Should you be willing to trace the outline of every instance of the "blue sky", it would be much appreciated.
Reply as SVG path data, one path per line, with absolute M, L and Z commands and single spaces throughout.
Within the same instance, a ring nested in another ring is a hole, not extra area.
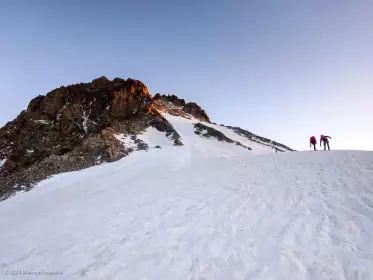
M 200 1 L 155 1 L 151 0 L 123 1 L 21 1 L 13 0 L 0 2 L 0 95 L 0 125 L 4 124 L 18 115 L 36 95 L 46 93 L 57 87 L 80 82 L 87 82 L 99 76 L 135 78 L 143 81 L 152 93 L 158 92 L 175 94 L 187 100 L 199 103 L 215 122 L 238 126 L 301 150 L 309 148 L 309 136 L 323 133 L 332 136 L 331 149 L 360 149 L 373 150 L 373 114 L 373 30 L 373 1 L 287 1 L 206 0 Z

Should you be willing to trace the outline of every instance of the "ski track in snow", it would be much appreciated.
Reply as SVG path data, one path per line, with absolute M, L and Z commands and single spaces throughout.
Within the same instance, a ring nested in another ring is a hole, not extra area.
M 181 147 L 165 146 L 162 150 L 154 149 L 147 152 L 137 152 L 114 163 L 104 164 L 80 171 L 57 175 L 42 182 L 30 192 L 18 194 L 0 204 L 0 239 L 2 243 L 0 254 L 0 272 L 21 269 L 26 270 L 61 271 L 63 275 L 27 275 L 26 279 L 269 279 L 373 279 L 373 152 L 336 151 L 328 152 L 300 152 L 260 155 L 231 144 L 204 139 L 196 135 L 190 122 L 180 122 L 168 116 L 179 133 L 185 146 Z M 143 135 L 143 139 L 161 139 L 152 131 L 150 136 Z

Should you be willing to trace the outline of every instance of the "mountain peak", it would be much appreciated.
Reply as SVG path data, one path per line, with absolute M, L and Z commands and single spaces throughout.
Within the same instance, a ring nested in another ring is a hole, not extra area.
M 265 138 L 255 138 L 253 134 L 239 130 L 220 132 L 221 128 L 211 123 L 208 115 L 199 105 L 193 102 L 188 102 L 174 95 L 155 94 L 154 99 L 145 84 L 138 80 L 116 78 L 111 81 L 104 76 L 96 79 L 89 83 L 83 83 L 65 86 L 55 89 L 45 95 L 40 95 L 32 99 L 26 109 L 19 114 L 17 118 L 5 125 L 0 131 L 0 198 L 8 197 L 18 190 L 28 190 L 36 183 L 58 173 L 78 170 L 103 163 L 115 161 L 137 150 L 147 150 L 153 147 L 140 136 L 152 127 L 165 137 L 175 146 L 183 146 L 184 140 L 177 127 L 170 122 L 171 117 L 185 120 L 187 124 L 191 123 L 198 124 L 190 128 L 198 137 L 231 143 L 244 147 L 247 151 L 253 149 L 247 144 L 254 143 L 269 147 L 271 151 L 278 148 L 282 151 L 287 151 L 292 149 Z M 233 133 L 233 137 L 224 135 Z M 240 136 L 240 141 L 234 138 Z

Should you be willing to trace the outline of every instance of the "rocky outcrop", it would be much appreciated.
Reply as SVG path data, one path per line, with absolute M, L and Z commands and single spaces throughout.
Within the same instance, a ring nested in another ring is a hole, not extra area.
M 233 143 L 239 146 L 241 146 L 249 150 L 251 150 L 251 148 L 249 147 L 247 147 L 240 143 L 241 142 L 234 141 L 221 132 L 209 126 L 207 126 L 201 123 L 197 123 L 194 125 L 195 129 L 195 134 L 202 136 L 200 137 L 209 138 L 213 138 L 219 141 L 222 141 L 233 144 Z
M 152 99 L 146 86 L 140 81 L 132 79 L 125 80 L 118 78 L 111 81 L 104 76 L 89 83 L 82 83 L 56 89 L 44 96 L 40 95 L 31 100 L 26 110 L 22 111 L 16 119 L 6 124 L 0 131 L 0 197 L 7 197 L 20 188 L 30 189 L 33 184 L 54 174 L 81 169 L 103 162 L 115 161 L 135 150 L 147 149 L 147 145 L 140 140 L 136 136 L 152 125 L 172 139 L 175 145 L 182 145 L 180 137 L 171 124 L 166 121 L 157 110 L 153 110 L 148 101 Z M 116 134 L 128 137 L 132 143 L 130 148 L 116 138 Z
M 143 99 L 149 96 L 147 88 L 142 82 L 130 79 L 124 80 L 118 78 L 111 82 L 105 76 L 88 83 L 59 88 L 43 96 L 39 96 L 33 99 L 26 110 L 22 112 L 14 121 L 9 123 L 0 130 L 0 157 L 8 159 L 1 170 L 1 174 L 9 174 L 31 165 L 53 154 L 61 155 L 73 150 L 77 146 L 82 144 L 84 139 L 91 133 L 97 133 L 109 126 L 116 120 L 120 121 L 132 118 L 143 118 L 148 111 Z
M 154 96 L 153 100 L 157 102 L 164 101 L 162 102 L 172 103 L 176 108 L 173 109 L 177 109 L 170 113 L 176 116 L 176 113 L 180 114 L 183 117 L 185 117 L 185 113 L 190 115 L 202 121 L 204 121 L 210 123 L 210 121 L 209 117 L 203 109 L 197 104 L 192 102 L 186 103 L 184 99 L 181 99 L 174 95 L 161 95 L 158 93 Z
M 120 133 L 115 127 L 108 127 L 95 134 L 91 134 L 82 141 L 81 145 L 70 151 L 63 154 L 52 154 L 26 168 L 20 170 L 9 174 L 5 177 L 0 177 L 0 198 L 6 198 L 18 190 L 30 190 L 34 184 L 55 174 L 66 172 L 79 170 L 105 162 L 110 162 L 118 160 L 123 157 L 136 150 L 146 150 L 149 146 L 132 134 L 126 134 L 133 142 L 131 146 L 126 146 L 114 136 Z M 125 126 L 122 122 L 120 125 Z
M 209 116 L 206 113 L 198 104 L 191 102 L 193 103 L 188 103 L 183 106 L 183 110 L 187 113 L 199 119 L 203 120 L 207 122 L 210 122 Z
M 277 151 L 283 152 L 286 151 L 296 151 L 283 144 L 273 141 L 267 138 L 256 135 L 250 132 L 240 128 L 239 127 L 225 126 L 225 127 L 230 129 L 237 133 L 239 135 L 245 137 L 254 142 L 256 142 L 266 146 L 274 148 Z M 223 126 L 225 125 L 220 125 Z
M 177 146 L 181 146 L 184 144 L 181 142 L 181 138 L 180 136 L 173 127 L 163 116 L 159 115 L 155 117 L 154 117 L 150 123 L 149 124 L 157 129 L 158 131 L 165 132 L 167 137 L 168 137 L 174 141 L 174 145 Z

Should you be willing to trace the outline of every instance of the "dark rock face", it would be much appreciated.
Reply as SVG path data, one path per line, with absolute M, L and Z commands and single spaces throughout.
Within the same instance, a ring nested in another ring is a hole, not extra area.
M 110 162 L 118 160 L 123 157 L 136 150 L 145 150 L 148 148 L 147 144 L 138 139 L 132 134 L 127 134 L 133 141 L 137 147 L 127 147 L 114 136 L 118 134 L 125 128 L 127 132 L 129 127 L 126 123 L 121 122 L 109 127 L 105 128 L 98 133 L 92 133 L 82 141 L 81 145 L 72 150 L 62 154 L 52 154 L 26 168 L 20 170 L 9 174 L 5 177 L 0 177 L 0 198 L 7 198 L 15 191 L 23 189 L 27 190 L 31 189 L 34 184 L 55 174 L 66 172 L 79 170 L 105 162 Z M 137 127 L 141 130 L 141 124 Z M 121 128 L 117 126 L 122 126 Z
M 116 120 L 123 120 L 143 117 L 145 106 L 142 101 L 149 95 L 146 87 L 142 82 L 130 79 L 126 80 L 116 79 L 112 83 L 104 76 L 89 83 L 58 88 L 44 96 L 38 96 L 31 101 L 26 111 L 21 112 L 19 116 L 0 130 L 0 158 L 8 158 L 0 173 L 11 173 L 28 166 L 53 154 L 61 155 L 72 150 L 78 145 L 82 144 L 83 140 L 91 133 L 97 133 Z
M 195 131 L 196 134 L 206 138 L 214 138 L 218 140 L 219 141 L 224 141 L 230 143 L 234 143 L 234 141 L 224 135 L 223 133 L 208 126 L 204 125 L 200 123 L 197 123 L 194 125 L 196 130 Z
M 210 138 L 214 138 L 219 141 L 222 141 L 237 145 L 246 148 L 244 149 L 253 150 L 249 147 L 247 147 L 243 145 L 239 142 L 234 141 L 221 132 L 211 127 L 205 125 L 201 123 L 197 123 L 194 125 L 195 129 L 195 134 L 202 136 L 200 137 Z
M 137 149 L 147 149 L 147 145 L 135 137 L 149 126 L 149 122 L 157 116 L 157 112 L 152 112 L 144 100 L 151 97 L 146 87 L 142 82 L 131 79 L 124 80 L 117 78 L 112 81 L 102 76 L 89 83 L 83 83 L 59 88 L 52 91 L 45 96 L 38 96 L 31 100 L 26 110 L 22 111 L 18 117 L 0 129 L 0 198 L 10 195 L 17 186 L 29 186 L 56 173 L 82 169 L 104 161 L 108 162 L 117 160 L 133 151 L 115 138 L 116 134 L 134 135 L 133 142 L 137 144 Z
M 238 127 L 226 126 L 226 128 L 228 128 L 236 132 L 237 134 L 247 138 L 252 141 L 255 142 L 277 149 L 277 151 L 283 152 L 286 151 L 296 151 L 282 144 L 275 141 L 270 140 L 270 139 L 259 136 L 252 133 L 248 131 L 242 129 Z
M 169 132 L 174 131 L 174 130 L 171 124 L 165 119 L 161 116 L 156 116 L 151 120 L 150 124 L 158 130 L 162 132 Z
M 181 142 L 181 138 L 180 136 L 173 127 L 164 117 L 159 114 L 159 115 L 154 117 L 150 122 L 149 124 L 157 129 L 158 131 L 165 132 L 167 137 L 168 137 L 174 141 L 174 145 L 177 146 L 181 146 L 184 144 Z
M 185 112 L 194 116 L 196 116 L 201 119 L 207 121 L 205 122 L 210 122 L 210 120 L 207 114 L 206 113 L 198 104 L 194 103 L 187 103 L 183 108 Z
M 197 104 L 192 102 L 188 103 L 186 103 L 184 99 L 179 99 L 177 96 L 173 95 L 164 95 L 156 94 L 154 97 L 155 100 L 159 100 L 172 103 L 172 104 L 177 107 L 181 107 L 179 109 L 185 113 L 189 114 L 196 118 L 206 122 L 210 123 L 210 121 L 209 117 L 203 109 Z M 184 117 L 183 115 L 180 116 Z
M 40 95 L 31 100 L 26 110 L 22 111 L 16 119 L 6 124 L 0 131 L 0 200 L 9 197 L 16 191 L 22 189 L 30 189 L 34 184 L 55 174 L 83 169 L 104 162 L 115 161 L 136 150 L 148 150 L 148 145 L 136 137 L 151 125 L 163 133 L 174 142 L 175 147 L 183 145 L 180 136 L 169 122 L 159 113 L 158 109 L 165 109 L 155 103 L 162 102 L 159 94 L 152 98 L 146 86 L 140 81 L 132 79 L 125 80 L 117 78 L 111 81 L 105 77 L 101 77 L 89 83 L 84 83 L 57 88 L 44 96 Z M 122 136 L 132 143 L 128 147 L 120 140 Z M 186 104 L 174 96 L 175 104 Z
M 157 97 L 163 100 L 166 101 L 173 103 L 176 106 L 184 106 L 186 103 L 184 99 L 179 99 L 177 96 L 173 95 L 161 95 L 163 96 L 159 96 Z

